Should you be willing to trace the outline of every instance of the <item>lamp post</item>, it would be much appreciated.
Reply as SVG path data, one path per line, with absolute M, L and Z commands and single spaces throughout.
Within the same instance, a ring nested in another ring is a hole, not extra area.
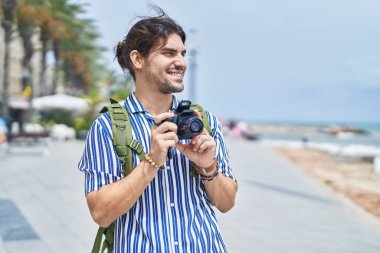
M 189 97 L 190 101 L 195 102 L 197 98 L 196 93 L 196 80 L 197 60 L 197 52 L 198 54 L 197 47 L 197 46 L 195 42 L 196 29 L 191 29 L 189 33 L 191 39 L 189 45 L 189 93 Z

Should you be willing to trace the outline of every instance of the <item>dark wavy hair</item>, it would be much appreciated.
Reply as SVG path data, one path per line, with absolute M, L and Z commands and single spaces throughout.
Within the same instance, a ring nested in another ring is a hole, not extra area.
M 150 52 L 150 51 L 161 43 L 165 44 L 169 36 L 174 33 L 179 35 L 183 43 L 185 43 L 186 35 L 181 26 L 175 21 L 166 15 L 162 9 L 159 9 L 160 15 L 153 17 L 147 17 L 143 18 L 134 24 L 123 40 L 116 45 L 115 50 L 115 58 L 117 58 L 119 64 L 124 71 L 128 69 L 133 78 L 135 81 L 135 75 L 130 58 L 131 51 L 136 50 L 145 58 Z

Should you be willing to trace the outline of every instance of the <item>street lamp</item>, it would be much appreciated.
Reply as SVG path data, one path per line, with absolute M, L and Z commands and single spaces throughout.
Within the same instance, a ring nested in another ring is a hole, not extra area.
M 196 79 L 197 59 L 197 52 L 198 54 L 196 41 L 195 39 L 196 31 L 195 29 L 191 29 L 189 33 L 190 42 L 189 45 L 189 97 L 190 101 L 195 102 L 196 102 Z

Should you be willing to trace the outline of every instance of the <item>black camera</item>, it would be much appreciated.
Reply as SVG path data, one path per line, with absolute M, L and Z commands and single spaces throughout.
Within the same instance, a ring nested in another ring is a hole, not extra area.
M 179 139 L 190 139 L 195 136 L 200 134 L 203 130 L 204 126 L 202 120 L 197 117 L 193 110 L 190 109 L 191 103 L 189 100 L 182 100 L 175 111 L 175 116 L 174 116 L 163 121 L 162 123 L 167 121 L 176 124 L 178 128 L 177 133 Z

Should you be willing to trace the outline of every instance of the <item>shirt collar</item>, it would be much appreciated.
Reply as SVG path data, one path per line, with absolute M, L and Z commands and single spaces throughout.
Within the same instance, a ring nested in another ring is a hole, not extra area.
M 126 109 L 129 113 L 148 113 L 142 104 L 137 98 L 134 93 L 131 93 L 126 100 L 125 99 L 124 105 Z M 172 106 L 170 110 L 171 111 L 175 110 L 177 107 L 179 103 L 178 99 L 173 95 L 172 96 Z

